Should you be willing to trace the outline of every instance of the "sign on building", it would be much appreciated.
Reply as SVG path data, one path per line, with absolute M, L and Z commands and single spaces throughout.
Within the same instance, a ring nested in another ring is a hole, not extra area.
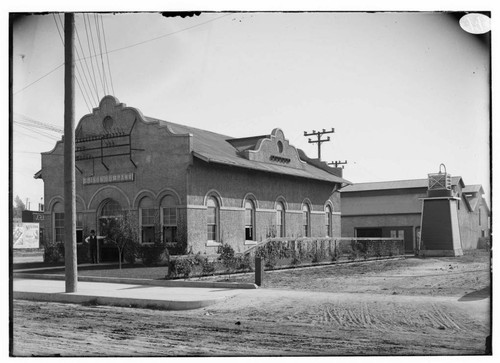
M 24 248 L 39 248 L 39 223 L 14 223 L 13 242 L 13 248 L 17 249 Z

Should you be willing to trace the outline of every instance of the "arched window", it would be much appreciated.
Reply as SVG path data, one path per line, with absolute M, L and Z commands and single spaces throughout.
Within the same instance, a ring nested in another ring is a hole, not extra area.
M 326 232 L 326 236 L 328 237 L 332 237 L 333 233 L 332 228 L 332 210 L 330 206 L 328 204 L 325 209 L 325 218 Z
M 122 214 L 122 209 L 119 203 L 112 199 L 108 199 L 105 204 L 102 208 L 100 218 L 113 218 L 118 216 Z
M 276 206 L 276 229 L 277 237 L 285 237 L 285 208 L 283 203 L 282 202 L 278 202 Z
M 304 204 L 302 208 L 303 218 L 303 231 L 304 237 L 309 237 L 310 235 L 310 209 L 308 205 L 306 204 Z
M 245 240 L 247 241 L 251 241 L 255 240 L 255 207 L 253 201 L 249 200 L 248 199 L 245 203 Z
M 158 213 L 157 209 L 154 206 L 153 199 L 146 197 L 141 200 L 139 205 L 140 217 L 141 239 L 141 243 L 153 243 L 155 240 L 155 225 L 159 220 L 157 213 Z
M 214 197 L 209 197 L 207 200 L 207 241 L 218 241 L 219 237 L 219 205 L 217 201 Z
M 172 196 L 168 195 L 162 199 L 161 205 L 162 219 L 162 224 L 163 242 L 177 242 L 177 223 L 178 219 L 177 204 L 176 199 Z
M 64 242 L 64 208 L 63 204 L 58 202 L 54 205 L 53 210 L 53 217 L 54 225 L 53 223 L 54 231 L 53 237 L 55 242 Z
M 99 219 L 99 229 L 96 234 L 101 235 L 102 232 L 108 228 L 110 221 L 120 217 L 123 213 L 122 209 L 119 203 L 112 199 L 105 200 L 100 212 Z

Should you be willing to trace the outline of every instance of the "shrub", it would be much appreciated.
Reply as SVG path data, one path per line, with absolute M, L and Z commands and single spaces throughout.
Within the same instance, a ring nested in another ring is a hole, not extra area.
M 62 242 L 46 242 L 44 248 L 44 262 L 49 263 L 57 263 L 61 261 L 64 261 L 64 243 Z
M 173 259 L 169 263 L 169 276 L 174 277 L 174 276 L 188 278 L 192 272 L 195 261 L 194 257 L 188 256 L 190 257 Z
M 251 271 L 253 270 L 252 265 L 252 263 L 249 255 L 242 255 L 244 256 L 239 256 L 235 258 L 235 270 Z
M 293 251 L 292 255 L 292 259 L 291 264 L 294 265 L 300 265 L 302 262 L 300 258 L 300 255 L 295 251 Z
M 221 260 L 224 266 L 229 273 L 234 266 L 235 261 L 234 254 L 234 249 L 227 243 L 220 246 L 220 253 L 219 260 Z
M 214 262 L 210 262 L 206 257 L 201 263 L 202 271 L 202 275 L 213 275 L 216 270 L 216 263 Z
M 123 255 L 124 260 L 131 264 L 135 263 L 137 258 L 139 257 L 141 249 L 141 245 L 139 242 L 135 241 L 130 241 L 130 242 L 126 244 L 124 248 Z
M 140 254 L 143 264 L 147 266 L 156 265 L 164 259 L 169 257 L 168 254 L 165 243 L 157 241 L 152 244 L 144 244 L 140 246 Z

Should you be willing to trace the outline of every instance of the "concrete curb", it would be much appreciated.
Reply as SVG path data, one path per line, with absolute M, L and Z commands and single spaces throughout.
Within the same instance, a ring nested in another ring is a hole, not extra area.
M 28 292 L 15 291 L 13 294 L 13 299 L 53 302 L 67 303 L 101 305 L 107 305 L 125 307 L 134 307 L 171 310 L 188 310 L 202 308 L 213 304 L 221 299 L 209 299 L 194 301 L 174 301 L 151 299 L 146 299 L 130 298 L 82 295 L 70 293 L 50 293 Z
M 149 280 L 145 279 L 123 278 L 100 277 L 92 276 L 79 276 L 77 281 L 90 282 L 101 282 L 127 284 L 142 285 L 162 286 L 166 287 L 209 288 L 240 289 L 256 289 L 259 287 L 252 283 L 221 282 L 199 281 L 169 280 Z M 18 272 L 14 272 L 13 277 L 17 278 L 34 279 L 57 280 L 64 280 L 66 276 L 58 274 L 39 274 Z

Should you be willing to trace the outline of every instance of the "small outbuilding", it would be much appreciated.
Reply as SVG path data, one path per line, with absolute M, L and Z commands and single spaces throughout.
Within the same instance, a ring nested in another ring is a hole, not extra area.
M 428 179 L 416 179 L 394 181 L 363 183 L 359 183 L 348 186 L 341 191 L 342 213 L 342 237 L 391 237 L 404 239 L 406 252 L 410 253 L 421 250 L 420 240 L 422 217 L 422 200 L 427 197 L 428 185 Z M 459 176 L 451 177 L 452 195 L 457 198 L 457 209 L 460 238 L 462 250 L 468 250 L 477 248 L 480 237 L 489 237 L 489 218 L 490 212 L 487 204 L 483 196 L 484 192 L 481 185 L 465 185 L 463 179 Z

